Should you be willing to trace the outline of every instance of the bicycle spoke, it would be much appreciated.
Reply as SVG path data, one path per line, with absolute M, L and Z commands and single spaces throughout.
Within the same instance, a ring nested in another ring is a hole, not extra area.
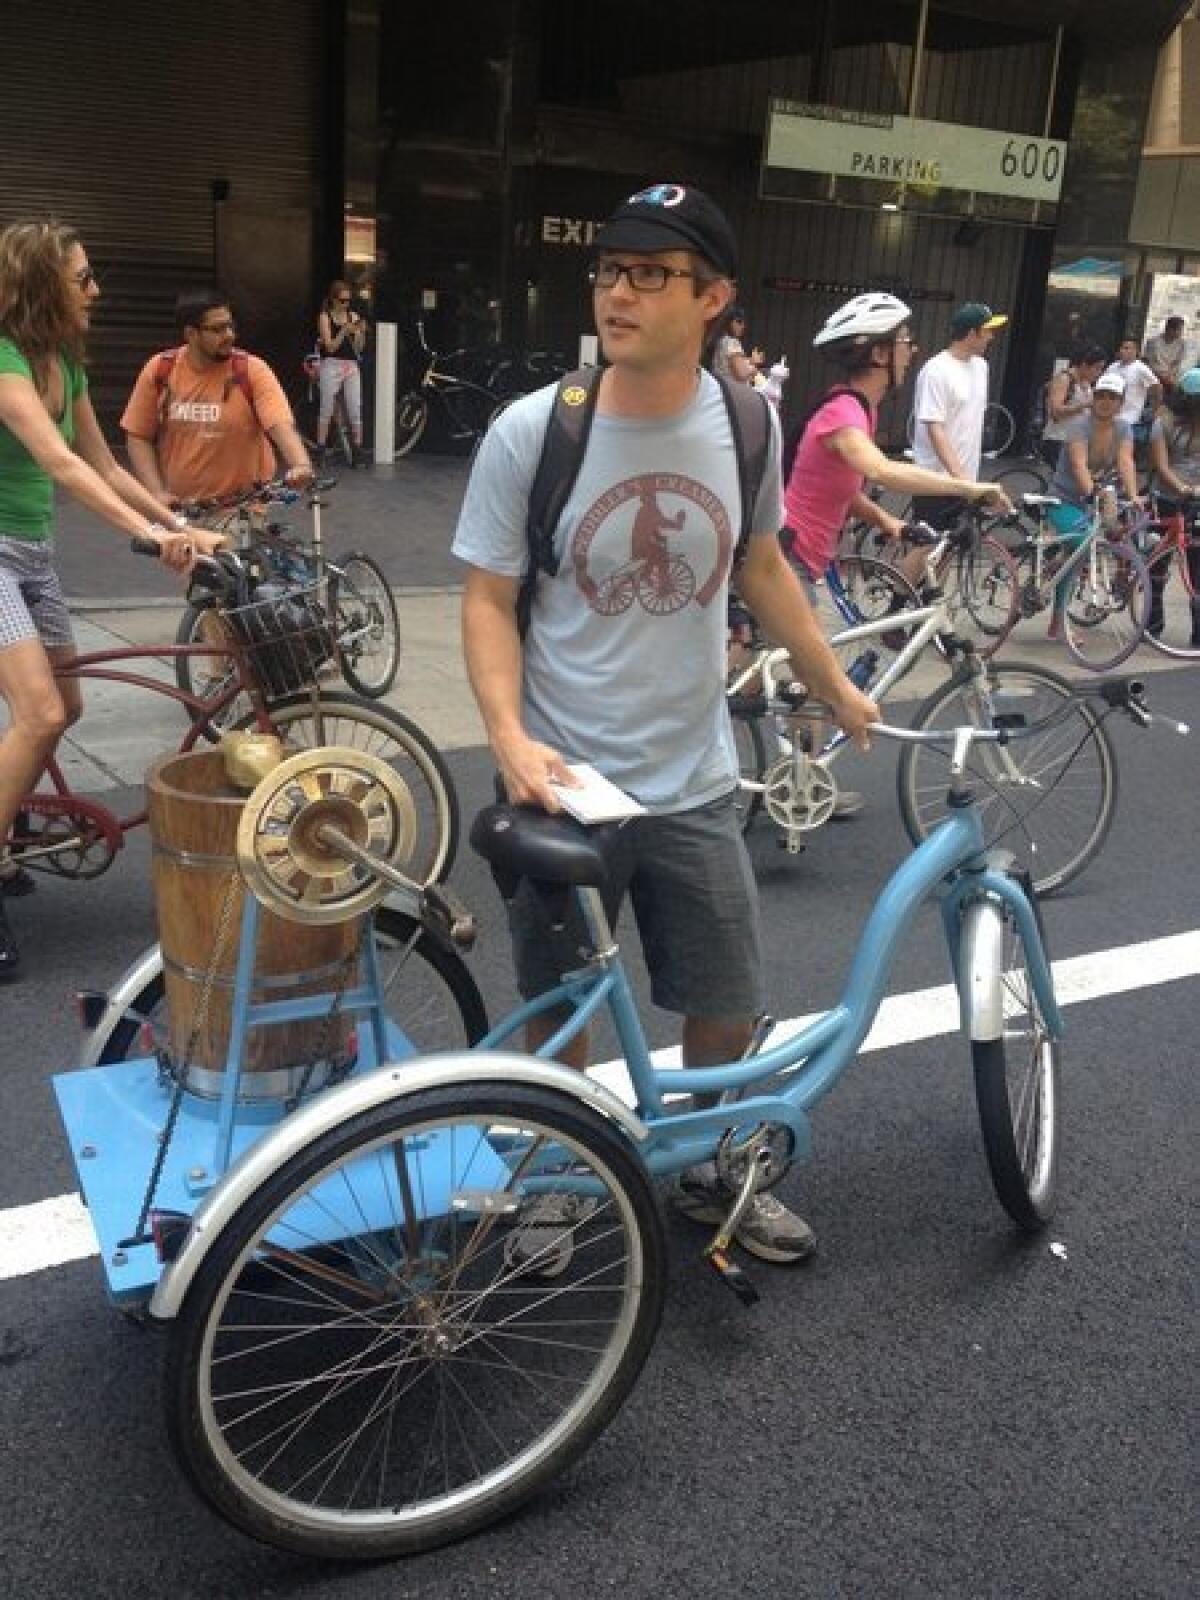
M 524 1120 L 506 1088 L 501 1115 L 474 1118 L 461 1112 L 347 1149 L 257 1222 L 210 1313 L 198 1401 L 226 1473 L 241 1492 L 283 1501 L 312 1526 L 336 1528 L 338 1518 L 393 1520 L 503 1482 L 542 1458 L 546 1445 L 610 1383 L 642 1295 L 643 1263 L 624 1192 L 610 1189 L 608 1175 L 555 1128 Z M 523 1202 L 582 1192 L 595 1202 L 573 1214 L 563 1236 L 567 1257 L 538 1277 L 539 1248 L 510 1249 L 521 1222 Z

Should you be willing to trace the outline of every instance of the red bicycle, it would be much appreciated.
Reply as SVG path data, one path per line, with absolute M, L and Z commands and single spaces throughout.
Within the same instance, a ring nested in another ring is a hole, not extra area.
M 1182 502 L 1164 497 L 1155 503 L 1153 516 L 1129 531 L 1129 535 L 1142 553 L 1151 581 L 1151 605 L 1144 642 L 1163 654 L 1176 659 L 1200 660 L 1200 507 L 1193 496 Z
M 244 694 L 251 709 L 236 719 L 235 726 L 273 732 L 298 750 L 333 744 L 371 752 L 389 763 L 406 785 L 414 803 L 412 846 L 404 870 L 419 882 L 441 881 L 451 869 L 458 841 L 459 811 L 452 776 L 432 741 L 416 723 L 385 704 L 318 688 L 318 675 L 336 655 L 337 642 L 317 585 L 298 586 L 269 599 L 251 599 L 251 577 L 244 562 L 235 552 L 221 551 L 215 557 L 198 559 L 193 578 L 211 589 L 220 635 L 200 643 L 123 647 L 79 654 L 59 671 L 58 677 L 115 682 L 170 698 L 187 712 L 188 727 L 176 749 L 182 754 L 219 735 L 231 706 Z M 122 816 L 101 801 L 73 791 L 57 759 L 50 759 L 36 789 L 23 798 L 7 843 L 15 861 L 29 870 L 52 872 L 64 878 L 91 879 L 106 871 L 124 845 L 125 835 L 148 819 L 144 805 Z M 200 655 L 210 662 L 215 655 L 226 658 L 229 670 L 214 674 L 198 693 L 129 668 L 136 661 L 179 663 Z

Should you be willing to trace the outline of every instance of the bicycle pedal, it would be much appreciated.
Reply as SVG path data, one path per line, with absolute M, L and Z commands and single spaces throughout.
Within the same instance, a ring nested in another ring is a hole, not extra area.
M 726 1250 L 712 1243 L 704 1252 L 703 1258 L 721 1280 L 735 1295 L 742 1304 L 747 1307 L 758 1303 L 760 1296 L 752 1281 L 742 1268 L 732 1259 Z

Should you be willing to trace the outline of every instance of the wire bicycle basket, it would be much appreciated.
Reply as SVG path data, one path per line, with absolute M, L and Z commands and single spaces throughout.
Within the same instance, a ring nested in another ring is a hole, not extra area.
M 288 588 L 270 582 L 258 585 L 253 601 L 233 607 L 221 607 L 220 614 L 270 699 L 311 687 L 324 667 L 335 657 L 335 643 L 332 628 L 321 600 L 319 585 Z

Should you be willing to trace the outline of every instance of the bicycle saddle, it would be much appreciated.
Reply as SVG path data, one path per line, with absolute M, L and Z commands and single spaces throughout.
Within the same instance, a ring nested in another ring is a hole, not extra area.
M 476 817 L 470 833 L 471 846 L 488 861 L 504 899 L 511 899 L 522 877 L 538 883 L 603 888 L 607 875 L 603 847 L 611 827 L 587 828 L 571 818 L 508 804 L 495 804 L 485 807 Z

